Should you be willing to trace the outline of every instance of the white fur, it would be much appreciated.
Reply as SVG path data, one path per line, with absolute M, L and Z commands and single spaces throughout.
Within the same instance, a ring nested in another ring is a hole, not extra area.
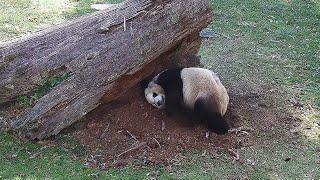
M 183 92 L 184 104 L 188 107 L 193 109 L 195 103 L 198 98 L 204 98 L 208 100 L 214 107 L 212 107 L 214 111 L 219 112 L 223 116 L 226 112 L 229 101 L 229 97 L 225 88 L 220 81 L 219 77 L 213 72 L 207 69 L 199 68 L 184 68 L 181 72 L 181 76 L 183 83 Z

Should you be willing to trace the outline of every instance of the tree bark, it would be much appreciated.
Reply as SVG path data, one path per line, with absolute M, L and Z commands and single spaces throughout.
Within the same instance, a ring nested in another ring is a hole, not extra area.
M 169 66 L 190 66 L 187 61 L 195 57 L 200 45 L 199 32 L 210 23 L 212 16 L 211 6 L 208 0 L 167 0 L 163 1 L 157 0 L 129 0 L 104 11 L 100 11 L 90 15 L 80 18 L 61 26 L 42 31 L 30 37 L 13 42 L 0 45 L 0 103 L 9 101 L 22 94 L 26 94 L 33 91 L 50 77 L 67 72 L 71 74 L 69 78 L 61 83 L 40 99 L 30 111 L 13 121 L 12 128 L 33 139 L 42 139 L 58 133 L 64 128 L 79 120 L 102 102 L 109 102 L 117 97 L 144 78 L 154 72 Z

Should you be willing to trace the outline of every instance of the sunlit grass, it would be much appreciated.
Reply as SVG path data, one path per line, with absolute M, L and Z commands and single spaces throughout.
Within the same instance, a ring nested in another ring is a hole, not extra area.
M 293 89 L 303 101 L 313 106 L 320 107 L 320 39 L 320 17 L 319 0 L 311 0 L 303 1 L 299 0 L 279 1 L 273 1 L 269 0 L 265 1 L 243 1 L 239 0 L 231 1 L 227 1 L 213 0 L 212 3 L 215 10 L 216 20 L 211 26 L 214 31 L 221 33 L 232 38 L 243 37 L 251 40 L 256 43 L 252 50 L 260 56 L 257 61 L 253 59 L 249 61 L 253 64 L 258 64 L 259 69 L 270 72 L 268 78 L 277 82 L 284 91 Z M 262 58 L 266 59 L 263 62 L 258 60 Z
M 18 36 L 29 33 L 37 29 L 40 29 L 55 24 L 60 23 L 65 20 L 64 13 L 69 9 L 73 7 L 73 5 L 70 1 L 66 0 L 56 0 L 58 1 L 50 0 L 47 1 L 43 0 L 0 0 L 0 25 L 0 40 L 3 41 L 9 40 Z
M 62 14 L 62 12 L 67 10 L 68 9 L 72 8 L 72 4 L 70 0 L 31 0 L 31 5 L 35 8 L 39 8 L 39 11 L 43 13 L 50 12 L 54 12 L 58 14 Z
M 319 144 L 320 146 L 320 112 L 316 110 L 316 111 L 309 112 L 308 114 L 301 116 L 300 114 L 300 118 L 303 120 L 301 125 L 299 128 L 302 134 L 310 140 L 317 141 Z
M 75 160 L 75 156 L 71 153 L 77 149 L 83 153 L 84 153 L 82 147 L 78 144 L 71 141 L 64 142 L 65 145 L 71 143 L 72 143 L 72 147 L 68 149 L 63 148 L 60 146 L 56 146 L 48 141 L 48 145 L 44 140 L 40 146 L 40 144 L 28 141 L 29 142 L 22 142 L 17 138 L 7 133 L 0 133 L 0 179 L 77 179 L 93 179 L 97 178 L 106 179 L 116 178 L 127 179 L 131 179 L 152 178 L 146 173 L 154 170 L 153 167 L 134 169 L 131 166 L 123 169 L 115 169 L 111 168 L 107 171 L 102 171 L 98 169 L 91 168 L 79 160 Z
M 95 11 L 89 7 L 90 5 L 96 3 L 115 3 L 122 2 L 119 0 L 0 0 L 0 42 L 7 41 L 27 34 L 35 31 L 61 23 L 68 19 L 88 13 Z

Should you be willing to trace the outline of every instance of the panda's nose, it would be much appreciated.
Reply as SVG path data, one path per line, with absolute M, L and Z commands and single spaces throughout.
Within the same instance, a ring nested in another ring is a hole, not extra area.
M 164 103 L 164 99 L 162 97 L 157 103 L 158 106 L 162 105 Z

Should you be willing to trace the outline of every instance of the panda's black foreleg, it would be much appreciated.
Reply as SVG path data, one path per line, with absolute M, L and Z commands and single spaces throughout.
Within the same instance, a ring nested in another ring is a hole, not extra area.
M 201 119 L 198 114 L 193 111 L 195 110 L 186 107 L 181 110 L 183 111 L 181 111 L 184 118 L 185 122 L 188 126 L 193 127 L 200 124 L 201 123 Z
M 174 87 L 170 87 L 172 88 L 165 88 L 165 110 L 168 116 L 173 116 L 178 114 L 179 113 L 180 113 L 182 106 L 182 96 L 181 92 Z
M 214 132 L 218 134 L 223 134 L 227 133 L 229 129 L 229 125 L 219 113 L 213 111 L 212 105 L 208 103 L 205 99 L 199 99 L 195 102 L 194 109 L 195 113 L 201 120 L 206 122 L 208 127 L 208 130 Z
M 167 116 L 172 117 L 175 113 L 175 112 L 174 108 L 167 105 L 166 105 L 165 109 Z
M 175 116 L 173 115 L 178 115 L 180 113 L 181 109 L 181 108 L 178 102 L 173 101 L 169 102 L 171 101 L 167 102 L 166 100 L 165 108 L 166 114 L 170 117 Z

